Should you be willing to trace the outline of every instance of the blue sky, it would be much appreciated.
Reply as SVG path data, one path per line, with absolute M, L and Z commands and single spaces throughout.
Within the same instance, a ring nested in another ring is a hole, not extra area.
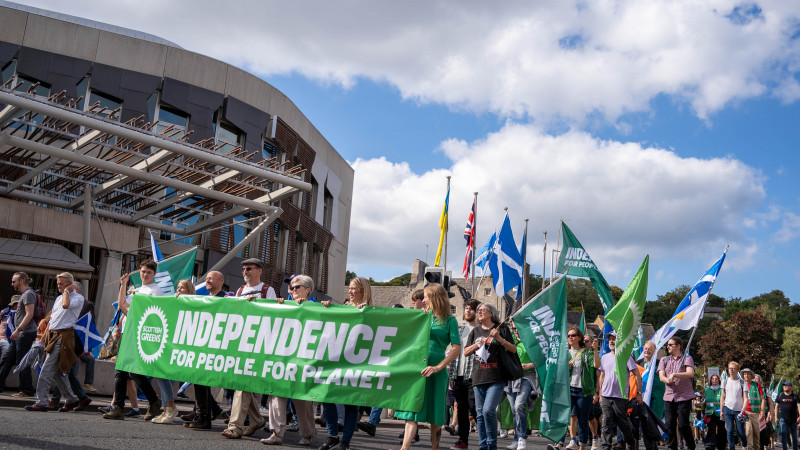
M 239 1 L 218 9 L 218 3 L 197 1 L 192 11 L 177 4 L 150 1 L 30 1 L 23 3 L 156 34 L 189 49 L 238 66 L 265 79 L 286 94 L 356 169 L 348 268 L 380 280 L 410 271 L 412 258 L 425 258 L 425 243 L 435 248 L 438 238 L 437 220 L 445 190 L 445 175 L 452 175 L 449 267 L 458 273 L 464 254 L 462 232 L 474 191 L 479 191 L 478 241 L 480 245 L 501 222 L 506 205 L 519 241 L 525 217 L 530 219 L 528 252 L 534 273 L 541 273 L 542 231 L 548 231 L 548 252 L 554 247 L 560 218 L 564 218 L 611 284 L 625 287 L 646 254 L 650 254 L 649 300 L 681 284 L 693 284 L 729 243 L 729 254 L 713 292 L 721 296 L 746 298 L 780 288 L 794 301 L 800 300 L 800 269 L 795 265 L 800 227 L 798 139 L 800 135 L 800 3 L 780 1 L 610 1 L 505 2 L 502 7 L 481 2 L 372 2 L 360 1 L 291 3 Z

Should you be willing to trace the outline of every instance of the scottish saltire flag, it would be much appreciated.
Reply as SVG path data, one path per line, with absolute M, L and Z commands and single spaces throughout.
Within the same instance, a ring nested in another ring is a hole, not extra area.
M 523 234 L 522 243 L 521 243 L 519 252 L 520 254 L 520 259 L 522 267 L 520 284 L 518 285 L 516 295 L 516 300 L 522 299 L 522 295 L 524 280 L 524 268 L 526 260 L 526 251 L 527 231 L 527 227 Z
M 608 313 L 605 318 L 614 328 L 617 332 L 615 351 L 616 372 L 622 394 L 627 398 L 627 385 L 628 377 L 627 364 L 633 350 L 637 332 L 640 326 L 645 305 L 648 279 L 649 254 L 644 260 L 618 302 Z
M 475 265 L 481 268 L 485 273 L 486 266 L 493 252 L 497 237 L 496 231 L 492 233 L 489 239 L 486 243 L 477 253 L 475 259 Z
M 465 279 L 469 278 L 471 270 L 471 262 L 474 250 L 474 223 L 475 201 L 473 203 L 464 232 L 464 237 L 466 241 L 467 248 L 464 263 L 462 270 L 462 275 Z
M 656 345 L 656 352 L 679 330 L 688 330 L 694 328 L 702 317 L 709 294 L 726 256 L 727 248 L 723 254 L 706 272 L 689 292 L 681 302 L 675 312 L 672 318 L 657 331 L 650 340 Z
M 442 210 L 439 221 L 440 235 L 440 239 L 435 260 L 434 266 L 440 266 L 441 256 L 446 234 L 447 231 L 448 221 L 449 197 L 450 189 L 448 184 L 448 188 L 445 200 L 443 205 Z
M 15 330 L 15 316 L 16 310 L 12 310 L 8 312 L 5 328 L 3 331 L 6 335 L 6 339 L 9 340 L 11 335 Z
M 658 376 L 656 372 L 657 366 L 657 358 L 655 353 L 651 362 L 646 369 L 642 375 L 643 394 L 643 400 L 649 407 L 651 404 L 652 390 L 653 386 L 653 382 L 656 376 Z
M 204 281 L 196 285 L 195 286 L 195 295 L 210 295 L 210 292 L 207 287 L 205 283 L 205 281 Z
M 75 332 L 83 345 L 84 352 L 89 352 L 104 342 L 103 336 L 100 336 L 97 330 L 93 316 L 91 312 L 89 312 L 78 319 L 73 327 Z
M 522 277 L 521 257 L 515 244 L 508 214 L 506 214 L 501 230 L 497 237 L 493 251 L 488 264 L 493 278 L 494 288 L 498 296 L 502 297 L 509 291 L 520 284 Z
M 148 231 L 150 232 L 150 237 L 151 247 L 153 259 L 157 262 L 163 260 L 163 256 L 160 250 L 152 233 L 152 231 Z

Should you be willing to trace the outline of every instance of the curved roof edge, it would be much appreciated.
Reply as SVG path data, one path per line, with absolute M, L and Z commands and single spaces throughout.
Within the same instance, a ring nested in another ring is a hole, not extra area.
M 176 48 L 183 49 L 182 47 L 170 41 L 151 34 L 122 27 L 101 22 L 79 17 L 57 12 L 35 7 L 20 4 L 4 0 L 0 0 L 0 6 L 18 10 L 72 23 L 114 33 Z

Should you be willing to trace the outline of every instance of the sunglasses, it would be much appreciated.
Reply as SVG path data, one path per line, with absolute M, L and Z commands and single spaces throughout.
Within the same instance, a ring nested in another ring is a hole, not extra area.
M 299 285 L 295 285 L 288 288 L 291 291 L 293 291 L 306 286 Z
M 668 347 L 672 347 L 677 345 L 678 344 L 669 343 L 665 345 Z
M 243 267 L 242 270 L 244 272 L 248 272 L 252 270 L 256 270 L 258 268 L 250 267 Z
M 578 337 L 578 335 L 576 334 L 568 334 L 567 336 L 571 338 L 572 337 Z

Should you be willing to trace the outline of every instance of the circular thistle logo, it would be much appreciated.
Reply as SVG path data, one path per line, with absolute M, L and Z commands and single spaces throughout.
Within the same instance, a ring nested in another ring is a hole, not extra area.
M 145 363 L 152 363 L 158 359 L 163 353 L 168 336 L 167 322 L 163 312 L 158 306 L 150 306 L 145 311 L 138 325 L 137 341 L 139 354 Z

